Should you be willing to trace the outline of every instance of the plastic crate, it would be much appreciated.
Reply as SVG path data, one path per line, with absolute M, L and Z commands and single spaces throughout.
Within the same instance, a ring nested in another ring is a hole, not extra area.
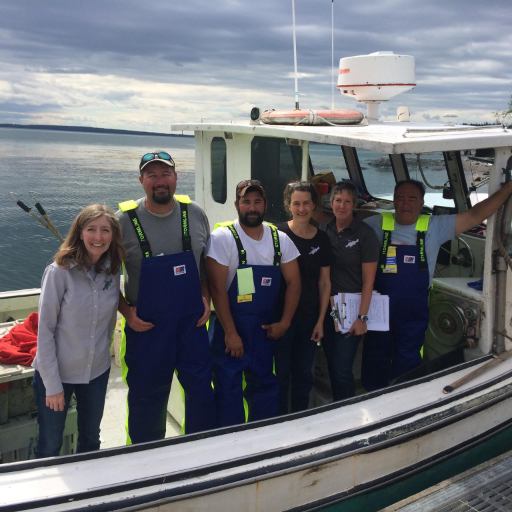
M 1 463 L 7 463 L 33 459 L 38 433 L 37 415 L 33 414 L 24 414 L 11 419 L 5 424 L 0 426 L 0 451 Z M 75 407 L 70 407 L 66 419 L 66 423 L 63 438 L 63 445 L 60 454 L 65 455 L 76 453 L 77 433 L 77 412 Z

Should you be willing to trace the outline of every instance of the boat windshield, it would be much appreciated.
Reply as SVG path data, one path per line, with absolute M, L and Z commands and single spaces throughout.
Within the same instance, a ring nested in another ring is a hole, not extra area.
M 405 158 L 410 178 L 424 183 L 426 190 L 424 201 L 426 206 L 432 208 L 435 206 L 451 207 L 455 206 L 454 200 L 443 198 L 443 187 L 450 187 L 450 183 L 443 155 L 440 151 L 418 155 L 414 154 L 406 154 Z
M 349 175 L 341 147 L 339 146 L 326 144 L 310 143 L 309 148 L 309 153 L 311 164 L 314 174 L 318 174 L 322 172 L 332 172 L 336 180 L 349 179 Z

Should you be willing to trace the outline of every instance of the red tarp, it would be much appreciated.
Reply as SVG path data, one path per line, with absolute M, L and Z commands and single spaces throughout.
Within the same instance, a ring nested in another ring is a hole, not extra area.
M 31 366 L 33 360 L 36 354 L 38 327 L 38 313 L 35 312 L 30 314 L 24 322 L 13 327 L 8 334 L 0 338 L 0 362 L 7 364 L 18 364 L 26 366 Z

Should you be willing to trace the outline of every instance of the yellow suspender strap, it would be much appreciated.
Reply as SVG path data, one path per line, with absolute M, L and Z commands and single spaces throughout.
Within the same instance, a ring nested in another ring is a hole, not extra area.
M 138 208 L 138 207 L 137 203 L 133 200 L 130 200 L 126 201 L 119 203 L 119 209 L 123 212 L 124 212 Z
M 418 219 L 416 225 L 416 231 L 428 231 L 428 228 L 430 216 L 428 215 L 421 215 Z
M 185 204 L 189 204 L 191 203 L 191 199 L 190 198 L 188 195 L 174 195 L 173 197 L 179 202 Z

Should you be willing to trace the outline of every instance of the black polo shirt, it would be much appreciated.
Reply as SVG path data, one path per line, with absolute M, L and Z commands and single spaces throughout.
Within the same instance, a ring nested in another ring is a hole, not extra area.
M 330 270 L 332 287 L 331 295 L 342 293 L 360 293 L 362 289 L 362 263 L 377 262 L 379 258 L 380 244 L 372 228 L 365 223 L 355 217 L 349 227 L 337 233 L 336 218 L 334 217 L 327 222 L 322 224 L 319 228 L 328 234 L 334 255 L 334 262 Z

